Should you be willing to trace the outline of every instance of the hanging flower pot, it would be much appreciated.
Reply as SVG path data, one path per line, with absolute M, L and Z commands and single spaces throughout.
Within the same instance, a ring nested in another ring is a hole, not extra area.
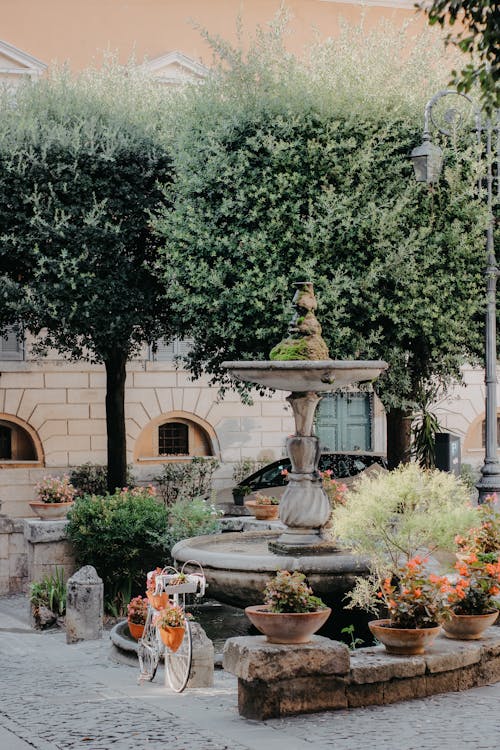
M 179 649 L 184 637 L 185 627 L 180 627 L 167 626 L 159 628 L 160 636 L 164 645 L 168 647 L 170 651 L 175 652 Z
M 164 609 L 168 606 L 169 599 L 168 594 L 164 592 L 160 594 L 154 594 L 149 591 L 146 591 L 147 597 L 152 607 L 158 611 Z

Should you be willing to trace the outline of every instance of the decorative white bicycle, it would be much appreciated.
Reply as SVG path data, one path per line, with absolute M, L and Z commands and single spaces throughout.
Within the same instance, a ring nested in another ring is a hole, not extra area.
M 154 594 L 149 594 L 148 612 L 143 634 L 138 643 L 138 656 L 140 668 L 139 682 L 150 681 L 154 679 L 161 656 L 163 653 L 167 682 L 175 692 L 182 692 L 188 683 L 192 660 L 192 639 L 189 618 L 185 620 L 184 635 L 180 646 L 174 651 L 163 644 L 154 621 L 161 610 L 166 607 L 169 601 L 185 610 L 185 595 L 195 595 L 198 599 L 205 594 L 206 581 L 202 566 L 196 561 L 185 562 L 180 571 L 172 566 L 168 566 L 155 576 Z M 186 566 L 198 568 L 193 572 L 185 573 Z

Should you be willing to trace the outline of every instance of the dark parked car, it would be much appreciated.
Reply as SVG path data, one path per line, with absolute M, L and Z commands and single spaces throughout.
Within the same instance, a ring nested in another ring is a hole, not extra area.
M 346 480 L 359 474 L 375 464 L 387 469 L 387 462 L 384 455 L 372 453 L 337 452 L 335 453 L 322 453 L 319 462 L 319 471 L 331 470 L 333 478 Z M 267 465 L 247 477 L 232 489 L 235 503 L 240 504 L 244 496 L 256 491 L 267 490 L 272 490 L 271 494 L 279 496 L 284 492 L 280 489 L 286 485 L 286 477 L 283 473 L 284 470 L 291 471 L 291 464 L 290 459 L 284 458 Z

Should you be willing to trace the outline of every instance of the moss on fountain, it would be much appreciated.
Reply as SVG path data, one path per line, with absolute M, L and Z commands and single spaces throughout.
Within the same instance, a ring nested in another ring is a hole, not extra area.
M 270 360 L 275 361 L 295 361 L 299 360 L 320 361 L 329 359 L 329 353 L 328 348 L 321 334 L 321 326 L 315 315 L 317 304 L 313 289 L 313 285 L 309 282 L 297 282 L 298 288 L 293 300 L 296 311 L 291 321 L 288 332 L 288 336 L 275 346 L 270 353 Z

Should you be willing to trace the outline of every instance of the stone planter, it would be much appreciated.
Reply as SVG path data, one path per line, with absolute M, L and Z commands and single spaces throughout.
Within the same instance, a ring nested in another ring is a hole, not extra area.
M 418 628 L 408 629 L 391 627 L 389 618 L 384 620 L 370 621 L 368 625 L 374 637 L 384 645 L 388 653 L 402 655 L 413 655 L 425 653 L 425 648 L 429 646 L 439 634 L 441 630 L 440 626 L 425 628 Z
M 279 644 L 296 644 L 309 643 L 313 634 L 317 632 L 328 619 L 331 612 L 330 608 L 304 613 L 274 613 L 269 611 L 267 605 L 256 605 L 245 608 L 245 612 L 250 621 L 260 632 L 266 636 L 268 642 Z
M 257 520 L 276 520 L 279 516 L 279 505 L 263 505 L 252 501 L 248 501 L 245 505 L 251 512 Z
M 446 637 L 461 640 L 476 640 L 481 638 L 485 630 L 496 622 L 498 615 L 498 611 L 493 611 L 485 614 L 469 615 L 461 615 L 453 613 L 451 619 L 445 622 L 442 626 Z
M 74 505 L 73 501 L 69 502 L 53 503 L 47 503 L 40 501 L 34 501 L 29 503 L 30 506 L 35 514 L 43 520 L 52 520 L 65 518 L 69 509 Z

